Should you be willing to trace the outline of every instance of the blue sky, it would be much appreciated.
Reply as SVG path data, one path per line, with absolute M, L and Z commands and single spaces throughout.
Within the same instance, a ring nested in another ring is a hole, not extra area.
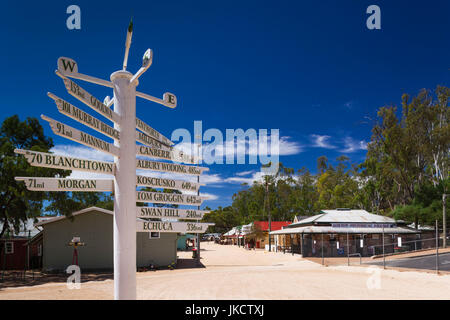
M 372 125 L 379 107 L 393 104 L 400 105 L 402 93 L 416 94 L 421 88 L 433 89 L 438 85 L 450 85 L 449 1 L 443 1 L 225 1 L 130 1 L 121 1 L 42 1 L 6 2 L 0 13 L 2 48 L 0 54 L 4 76 L 0 78 L 2 93 L 0 120 L 12 115 L 38 117 L 43 114 L 100 137 L 91 130 L 60 114 L 46 93 L 50 91 L 93 115 L 92 111 L 67 93 L 62 82 L 54 73 L 58 56 L 71 57 L 78 62 L 80 72 L 105 79 L 121 67 L 127 24 L 133 15 L 134 31 L 128 67 L 131 72 L 138 71 L 142 55 L 148 47 L 154 51 L 153 64 L 141 78 L 138 90 L 159 97 L 166 91 L 176 94 L 178 101 L 177 109 L 171 109 L 137 98 L 137 116 L 168 137 L 176 128 L 185 128 L 193 133 L 194 120 L 202 120 L 203 131 L 214 127 L 225 133 L 225 129 L 279 129 L 281 139 L 280 161 L 286 166 L 298 169 L 304 166 L 315 172 L 317 156 L 326 155 L 331 161 L 343 153 L 354 162 L 361 162 L 365 156 L 365 145 L 370 139 Z M 201 192 L 216 196 L 203 204 L 214 208 L 231 204 L 231 195 L 242 188 L 241 183 L 258 177 L 259 165 L 235 164 L 231 165 L 210 165 L 210 170 L 202 181 L 209 183 Z M 68 140 L 55 136 L 45 122 L 41 121 L 47 135 L 52 137 L 58 151 L 79 155 L 102 157 Z M 366 8 L 374 3 L 381 8 L 381 30 L 368 30 L 366 26 Z M 66 26 L 66 8 L 73 3 L 81 8 L 81 30 L 69 30 Z M 101 100 L 112 93 L 110 89 L 77 80 L 81 86 Z

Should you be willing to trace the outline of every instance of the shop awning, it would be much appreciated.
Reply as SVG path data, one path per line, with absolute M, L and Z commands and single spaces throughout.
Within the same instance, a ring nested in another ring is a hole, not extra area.
M 379 234 L 383 233 L 383 228 L 367 228 L 345 227 L 319 226 L 303 226 L 305 227 L 287 228 L 271 232 L 270 235 L 296 234 L 302 233 L 309 234 L 321 233 L 336 234 L 345 233 L 354 234 Z M 384 234 L 416 234 L 421 232 L 405 228 L 397 227 L 391 228 L 384 228 Z

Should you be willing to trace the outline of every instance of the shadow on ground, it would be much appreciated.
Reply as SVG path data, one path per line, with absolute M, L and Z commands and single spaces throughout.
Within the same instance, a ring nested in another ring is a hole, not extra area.
M 201 261 L 199 262 L 195 259 L 178 259 L 177 262 L 176 269 L 188 269 L 205 268 L 205 267 L 201 262 Z
M 0 275 L 0 291 L 5 288 L 19 287 L 26 286 L 33 286 L 40 285 L 48 283 L 62 283 L 67 282 L 67 280 L 70 275 L 65 273 L 51 274 L 46 274 L 41 272 L 37 272 L 27 271 L 24 275 L 24 271 L 5 271 L 4 275 Z M 81 282 L 96 281 L 102 281 L 110 279 L 113 279 L 113 272 L 99 272 L 95 273 L 81 273 Z

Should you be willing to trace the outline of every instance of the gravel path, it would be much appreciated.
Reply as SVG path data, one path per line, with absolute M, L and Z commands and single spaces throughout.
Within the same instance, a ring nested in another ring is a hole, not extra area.
M 212 243 L 202 243 L 202 263 L 205 268 L 191 268 L 137 273 L 137 299 L 191 299 L 195 300 L 216 299 L 375 299 L 450 299 L 450 275 L 438 275 L 414 271 L 402 272 L 394 270 L 383 270 L 378 267 L 338 266 L 324 267 L 295 255 L 254 250 L 250 251 L 234 246 L 225 246 Z M 81 289 L 68 289 L 65 283 L 51 283 L 29 287 L 23 287 L 0 289 L 0 299 L 113 299 L 113 281 L 108 279 L 99 281 L 90 281 L 81 284 Z M 179 258 L 190 258 L 192 253 L 179 253 Z

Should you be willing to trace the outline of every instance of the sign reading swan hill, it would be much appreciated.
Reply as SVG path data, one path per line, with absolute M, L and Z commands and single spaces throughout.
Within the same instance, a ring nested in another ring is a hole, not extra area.
M 21 177 L 14 178 L 19 181 L 24 181 L 28 190 L 35 191 L 70 191 L 74 192 L 78 191 L 83 192 L 109 192 L 113 191 L 113 179 L 82 179 L 60 178 L 43 178 Z
M 55 134 L 77 142 L 92 148 L 105 152 L 114 156 L 118 156 L 120 150 L 116 146 L 112 144 L 88 134 L 64 124 L 60 122 L 45 116 L 41 115 L 41 118 L 49 122 L 52 130 Z
M 144 176 L 136 175 L 136 186 L 143 186 L 157 188 L 172 189 L 176 190 L 193 191 L 198 191 L 200 184 L 191 182 L 171 179 L 165 178 L 161 178 Z
M 152 192 L 140 191 L 136 191 L 136 202 L 144 202 L 155 203 L 168 204 L 185 205 L 200 206 L 205 199 L 206 198 L 195 195 L 193 195 L 170 193 Z
M 68 170 L 72 170 L 89 172 L 103 174 L 114 174 L 115 166 L 113 162 L 107 162 L 77 158 L 62 156 L 48 153 L 26 150 L 18 149 L 13 150 L 15 153 L 24 155 L 30 165 L 40 167 Z
M 206 211 L 191 209 L 166 208 L 160 207 L 137 207 L 136 209 L 137 217 L 142 218 L 169 218 L 189 220 L 201 220 L 205 214 L 211 211 Z
M 198 176 L 208 168 L 136 159 L 141 156 L 191 164 L 195 164 L 195 159 L 172 147 L 174 143 L 140 119 L 136 118 L 136 96 L 173 109 L 177 104 L 177 99 L 174 94 L 166 92 L 161 99 L 136 91 L 140 78 L 153 63 L 153 50 L 147 49 L 143 56 L 142 66 L 134 75 L 127 70 L 128 56 L 132 36 L 133 26 L 130 21 L 125 44 L 125 54 L 122 68 L 112 73 L 109 81 L 80 73 L 78 64 L 71 58 L 62 57 L 58 58 L 56 74 L 63 79 L 65 87 L 68 93 L 110 121 L 114 122 L 114 126 L 105 123 L 84 111 L 51 93 L 47 93 L 55 102 L 60 113 L 114 140 L 113 144 L 45 116 L 41 115 L 42 119 L 48 122 L 53 132 L 58 135 L 115 157 L 114 163 L 57 155 L 44 152 L 16 149 L 15 153 L 23 155 L 31 166 L 106 174 L 113 175 L 111 179 L 84 179 L 33 177 L 16 177 L 18 181 L 23 181 L 28 189 L 34 191 L 63 191 L 75 192 L 79 191 L 114 192 L 114 211 L 115 227 L 113 231 L 114 241 L 114 299 L 136 300 L 136 232 L 177 232 L 204 233 L 211 224 L 205 223 L 169 221 L 141 221 L 146 218 L 159 219 L 175 219 L 200 220 L 207 211 L 153 207 L 136 208 L 136 202 L 141 202 L 172 205 L 200 206 L 205 198 L 195 195 L 174 193 L 137 191 L 136 187 L 143 186 L 162 189 L 187 191 L 191 193 L 198 192 L 201 184 L 185 181 L 136 175 L 137 169 L 193 175 Z M 69 78 L 78 79 L 113 89 L 114 98 L 102 102 Z M 129 212 L 137 214 L 130 217 Z
M 158 221 L 138 221 L 137 228 L 137 232 L 150 232 L 173 233 L 204 233 L 209 226 L 214 225 L 211 223 L 206 223 L 184 222 L 180 222 Z

